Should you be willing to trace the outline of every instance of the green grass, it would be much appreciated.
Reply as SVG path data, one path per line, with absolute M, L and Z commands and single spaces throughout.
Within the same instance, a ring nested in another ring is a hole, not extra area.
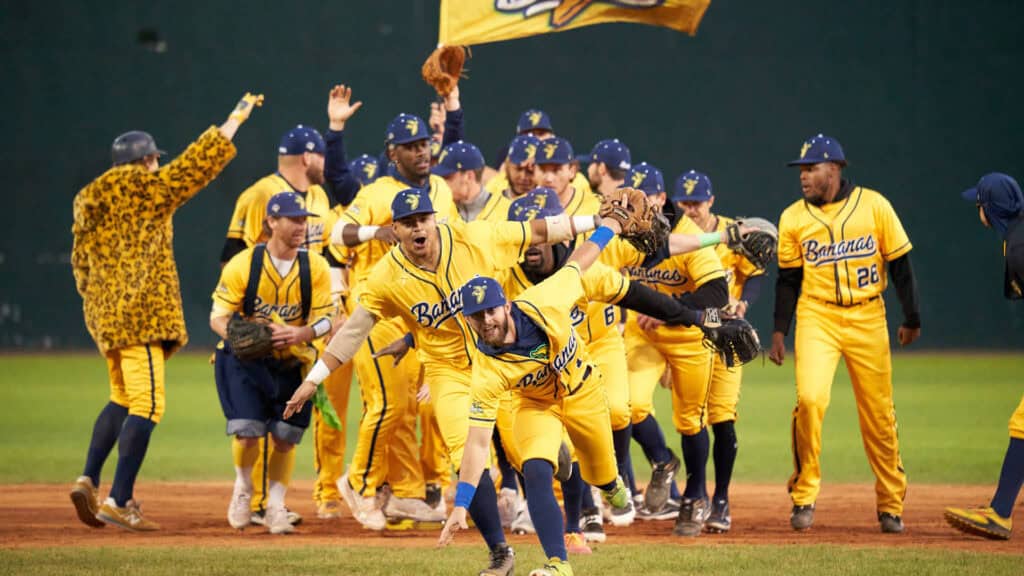
M 459 546 L 441 550 L 388 546 L 386 563 L 377 558 L 385 549 L 365 546 L 349 547 L 270 548 L 263 549 L 192 548 L 187 555 L 174 548 L 72 548 L 0 550 L 0 574 L 58 574 L 93 575 L 120 573 L 136 576 L 192 574 L 216 575 L 273 573 L 295 575 L 352 574 L 371 575 L 412 574 L 426 576 L 476 573 L 486 559 L 480 547 Z M 969 574 L 990 576 L 1020 574 L 1020 557 L 891 547 L 868 549 L 832 546 L 721 546 L 709 547 L 630 545 L 606 546 L 592 556 L 572 559 L 576 574 L 642 574 L 649 576 L 717 575 L 786 575 L 796 573 L 823 575 L 879 576 Z M 517 548 L 517 573 L 524 574 L 543 563 L 542 553 L 536 545 Z
M 895 395 L 904 463 L 912 482 L 939 483 L 992 483 L 996 479 L 1007 441 L 1007 420 L 1021 398 L 1019 375 L 1024 372 L 1024 355 L 976 356 L 951 353 L 895 356 Z M 0 455 L 0 483 L 27 482 L 66 482 L 81 471 L 94 419 L 107 400 L 108 388 L 105 364 L 99 354 L 4 356 L 0 380 Z M 234 476 L 230 461 L 230 449 L 207 355 L 181 354 L 168 363 L 168 412 L 153 437 L 142 480 L 228 480 Z M 792 364 L 780 368 L 756 362 L 746 368 L 738 424 L 740 451 L 734 478 L 739 482 L 784 482 L 790 473 L 789 422 L 795 396 Z M 871 477 L 857 427 L 856 410 L 845 367 L 840 364 L 824 429 L 823 467 L 826 482 L 869 481 Z M 678 452 L 679 440 L 671 426 L 669 393 L 659 388 L 656 394 L 657 414 L 672 448 Z M 311 438 L 307 435 L 299 450 L 296 478 L 312 478 Z M 358 389 L 353 390 L 349 410 L 349 451 L 350 455 L 360 408 Z M 648 476 L 641 452 L 634 444 L 634 459 L 640 479 Z M 111 457 L 104 475 L 109 478 L 114 466 Z

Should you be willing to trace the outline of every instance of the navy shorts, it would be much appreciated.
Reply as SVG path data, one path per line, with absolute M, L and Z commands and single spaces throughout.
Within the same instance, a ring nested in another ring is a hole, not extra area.
M 295 444 L 300 443 L 304 430 L 309 426 L 312 410 L 312 403 L 308 401 L 301 411 L 286 420 L 282 418 L 287 402 L 302 383 L 301 365 L 286 364 L 274 359 L 241 361 L 232 354 L 226 342 L 223 349 L 217 349 L 215 357 L 215 375 L 217 390 L 224 415 L 227 420 L 226 434 L 252 438 L 263 437 L 268 431 L 277 438 Z

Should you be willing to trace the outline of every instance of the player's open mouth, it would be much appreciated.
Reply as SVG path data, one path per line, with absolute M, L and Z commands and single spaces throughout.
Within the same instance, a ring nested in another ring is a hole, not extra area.
M 421 236 L 413 236 L 413 242 L 415 246 L 420 247 L 425 246 L 427 239 L 426 234 Z
M 541 257 L 541 253 L 540 248 L 532 247 L 524 253 L 524 261 L 531 265 L 535 265 L 540 263 Z

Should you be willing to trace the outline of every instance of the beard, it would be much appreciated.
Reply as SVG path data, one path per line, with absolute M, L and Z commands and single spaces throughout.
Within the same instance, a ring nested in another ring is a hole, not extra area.
M 508 332 L 508 326 L 509 318 L 506 314 L 501 320 L 482 326 L 483 330 L 480 335 L 482 341 L 490 346 L 497 348 L 504 346 L 506 336 Z
M 323 167 L 311 166 L 306 169 L 306 175 L 311 184 L 316 185 L 324 185 L 325 179 Z

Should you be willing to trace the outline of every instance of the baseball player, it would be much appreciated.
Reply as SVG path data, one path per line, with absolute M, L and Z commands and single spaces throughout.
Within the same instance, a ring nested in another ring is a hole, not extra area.
M 706 463 L 710 447 L 707 429 L 707 406 L 714 356 L 702 343 L 703 333 L 697 328 L 663 326 L 646 315 L 629 314 L 624 332 L 629 373 L 631 416 L 634 437 L 652 462 L 652 476 L 644 495 L 647 511 L 662 511 L 668 502 L 680 460 L 668 449 L 652 411 L 653 392 L 667 366 L 671 370 L 674 426 L 680 435 L 687 479 L 673 533 L 680 536 L 698 536 L 710 511 L 705 482 Z M 665 258 L 662 254 L 645 258 L 632 254 L 610 254 L 616 266 L 625 268 L 633 281 L 641 282 L 662 293 L 681 296 L 692 307 L 701 309 L 725 307 L 728 302 L 728 287 L 720 259 L 711 247 L 721 235 L 712 233 L 713 243 L 699 243 L 706 248 Z M 673 202 L 663 207 L 675 234 L 703 238 L 701 229 L 683 214 L 678 202 L 684 200 L 689 186 L 684 176 L 677 179 Z
M 427 522 L 444 520 L 445 510 L 425 506 L 425 485 L 416 440 L 417 391 L 420 379 L 420 365 L 416 355 L 408 355 L 397 364 L 375 358 L 378 352 L 407 333 L 409 329 L 402 320 L 384 318 L 373 329 L 356 354 L 353 363 L 358 378 L 364 408 L 353 456 L 347 473 L 338 482 L 343 496 L 354 516 L 368 529 L 381 530 L 387 526 L 385 515 Z M 441 212 L 438 218 L 454 221 L 458 219 L 450 190 L 443 178 L 430 174 L 429 135 L 426 123 L 415 115 L 399 114 L 387 126 L 385 141 L 389 164 L 374 182 L 361 189 L 332 232 L 332 243 L 346 245 L 351 253 L 349 310 L 349 322 L 374 267 L 390 249 L 393 238 L 390 206 L 397 193 L 411 187 L 424 190 Z M 374 496 L 386 480 L 393 496 L 382 507 Z
M 536 109 L 525 110 L 520 116 L 516 128 L 516 136 L 529 136 L 541 141 L 556 137 L 549 116 L 543 111 Z M 490 193 L 495 194 L 509 189 L 513 179 L 512 172 L 508 170 L 507 154 L 511 151 L 511 147 L 502 149 L 496 163 L 499 168 L 498 174 L 492 177 L 488 174 L 484 174 L 485 187 Z M 572 180 L 573 187 L 578 190 L 591 191 L 586 176 L 577 171 Z M 510 195 L 515 196 L 525 194 L 537 186 L 544 185 L 531 182 L 523 189 L 516 190 L 517 194 Z M 499 167 L 505 166 L 504 171 Z
M 583 187 L 578 187 L 576 181 L 578 175 L 573 150 L 568 140 L 558 137 L 552 137 L 542 142 L 536 152 L 534 161 L 535 165 L 534 178 L 536 186 L 553 189 L 558 196 L 560 203 L 568 215 L 597 213 L 601 202 L 600 197 L 592 192 L 588 183 Z
M 246 94 L 220 127 L 210 127 L 176 159 L 161 168 L 158 160 L 163 153 L 149 134 L 135 130 L 118 136 L 112 144 L 113 166 L 81 190 L 74 199 L 73 246 L 71 260 L 77 290 L 82 297 L 85 325 L 107 363 L 111 398 L 95 421 L 83 472 L 69 493 L 80 521 L 96 528 L 110 524 L 132 531 L 157 531 L 160 525 L 144 517 L 133 496 L 134 483 L 143 463 L 153 429 L 160 422 L 165 408 L 164 362 L 188 341 L 182 310 L 179 281 L 173 254 L 173 216 L 177 209 L 213 180 L 237 153 L 231 140 L 254 106 L 262 105 L 262 96 Z M 110 494 L 101 504 L 99 498 L 100 472 L 115 443 L 119 445 L 119 457 Z
M 336 308 L 331 298 L 329 263 L 321 255 L 301 248 L 307 241 L 307 218 L 316 215 L 306 210 L 303 198 L 295 192 L 281 192 L 271 197 L 267 203 L 266 220 L 270 235 L 266 244 L 259 244 L 236 255 L 225 267 L 213 296 L 210 324 L 212 330 L 224 340 L 216 352 L 215 369 L 218 394 L 227 423 L 227 433 L 233 436 L 232 450 L 236 474 L 235 484 L 228 511 L 228 521 L 233 528 L 242 529 L 249 524 L 253 486 L 252 470 L 259 453 L 259 440 L 269 433 L 275 449 L 267 460 L 268 489 L 265 522 L 271 534 L 284 534 L 294 531 L 283 502 L 294 463 L 293 447 L 299 443 L 311 417 L 310 407 L 289 417 L 284 417 L 285 402 L 300 384 L 303 376 L 319 355 L 313 341 L 329 333 Z M 229 322 L 235 314 L 249 320 L 267 322 L 272 334 L 274 355 L 250 360 L 241 358 L 229 336 Z
M 1016 300 L 1024 298 L 1024 197 L 1017 182 L 1005 173 L 991 173 L 983 176 L 976 186 L 961 193 L 964 199 L 976 204 L 980 221 L 983 225 L 996 231 L 1003 240 L 1005 262 L 1004 295 L 1007 299 Z M 1008 540 L 1011 534 L 1013 508 L 1024 481 L 1024 397 L 1009 422 L 1010 441 L 1004 459 L 996 491 L 988 507 L 970 508 L 946 508 L 945 518 L 953 527 L 964 532 L 992 539 Z
M 608 242 L 620 231 L 619 222 L 609 220 L 576 249 L 562 268 L 509 303 L 498 281 L 483 276 L 472 279 L 461 288 L 462 314 L 476 335 L 468 435 L 462 459 L 454 508 L 438 542 L 448 544 L 460 528 L 467 528 L 466 511 L 475 504 L 478 488 L 489 489 L 479 481 L 487 478 L 487 454 L 501 396 L 511 390 L 517 397 L 513 434 L 520 453 L 528 493 L 528 504 L 547 560 L 543 567 L 530 573 L 541 576 L 574 574 L 568 561 L 561 514 L 551 486 L 563 426 L 581 455 L 580 468 L 583 478 L 601 489 L 612 506 L 624 509 L 629 503 L 629 495 L 617 471 L 612 453 L 611 424 L 599 368 L 572 323 L 571 310 L 587 300 L 581 278 Z
M 452 224 L 438 223 L 433 201 L 424 189 L 410 187 L 395 196 L 391 206 L 393 227 L 400 243 L 386 255 L 365 281 L 356 306 L 345 326 L 331 341 L 324 355 L 291 402 L 298 408 L 312 395 L 317 383 L 338 366 L 350 360 L 379 320 L 397 317 L 411 328 L 439 425 L 452 462 L 460 462 L 466 434 L 465 420 L 469 411 L 469 391 L 471 380 L 469 331 L 458 312 L 460 304 L 458 288 L 478 272 L 491 273 L 514 265 L 531 244 L 569 240 L 578 233 L 594 230 L 597 216 L 559 217 L 527 223 L 478 221 Z M 480 481 L 488 486 L 473 510 L 474 521 L 491 550 L 491 571 L 500 574 L 508 573 L 510 558 L 498 515 L 495 489 L 488 475 Z
M 728 368 L 720 356 L 715 355 L 708 404 L 708 421 L 714 434 L 712 454 L 715 471 L 715 491 L 711 501 L 711 509 L 704 529 L 710 532 L 727 532 L 732 527 L 728 496 L 728 491 L 738 448 L 735 426 L 742 375 L 742 366 Z M 722 263 L 729 286 L 728 312 L 743 319 L 748 308 L 759 296 L 765 273 L 747 259 L 722 243 L 715 248 Z M 684 182 L 696 182 L 679 204 L 686 216 L 705 232 L 721 232 L 735 220 L 711 213 L 715 200 L 710 179 L 704 174 L 691 170 L 684 178 Z
M 879 192 L 859 186 L 841 176 L 846 162 L 842 147 L 836 139 L 820 134 L 804 141 L 798 158 L 788 164 L 799 167 L 803 198 L 788 206 L 780 217 L 778 255 L 779 268 L 770 359 L 781 366 L 785 355 L 785 339 L 795 309 L 797 322 L 794 345 L 797 402 L 792 417 L 792 441 L 795 469 L 788 486 L 793 505 L 790 521 L 795 531 L 811 528 L 820 484 L 821 429 L 839 356 L 843 356 L 851 379 L 865 448 L 876 482 L 877 517 L 883 534 L 903 532 L 902 510 L 907 481 L 899 452 L 892 384 L 891 355 L 882 293 L 891 275 L 901 302 L 905 322 L 897 329 L 900 346 L 910 345 L 921 335 L 916 283 L 908 254 L 913 246 L 891 204 Z
M 587 172 L 587 179 L 592 190 L 602 196 L 617 189 L 625 184 L 625 178 L 631 167 L 631 156 L 629 148 L 617 139 L 606 139 L 596 143 L 589 154 L 577 158 L 578 161 L 588 163 Z
M 499 222 L 505 219 L 510 201 L 503 193 L 492 194 L 483 188 L 481 180 L 484 167 L 484 159 L 479 149 L 473 144 L 460 140 L 445 147 L 441 154 L 437 165 L 432 169 L 432 173 L 444 178 L 450 189 L 460 217 L 465 221 L 483 220 Z

